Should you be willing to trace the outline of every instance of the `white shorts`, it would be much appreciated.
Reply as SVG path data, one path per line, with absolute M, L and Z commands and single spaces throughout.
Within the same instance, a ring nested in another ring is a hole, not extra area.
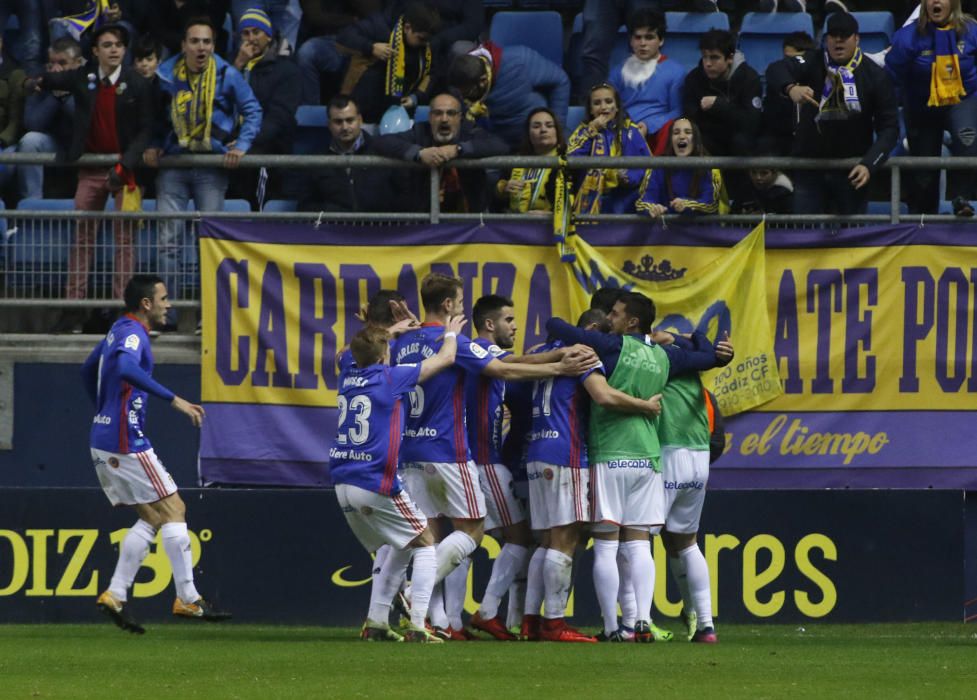
M 392 497 L 383 495 L 348 484 L 338 484 L 336 488 L 337 499 L 349 525 L 358 539 L 368 551 L 374 552 L 384 544 L 388 544 L 398 549 L 403 549 L 426 529 L 427 520 L 411 499 L 407 492 L 403 491 Z
M 708 478 L 710 454 L 708 450 L 695 450 L 677 447 L 662 447 L 662 460 L 665 500 L 665 529 L 676 534 L 693 534 L 698 532 Z M 660 528 L 652 528 L 653 534 L 657 534 Z
M 104 492 L 113 505 L 136 505 L 154 503 L 177 492 L 177 485 L 156 455 L 153 449 L 137 453 L 121 454 L 91 448 L 91 454 L 97 475 Z
M 599 531 L 601 523 L 623 527 L 648 527 L 664 524 L 664 494 L 662 474 L 653 470 L 650 460 L 624 459 L 592 464 L 590 468 L 591 520 L 598 525 L 594 529 Z
M 511 472 L 508 467 L 502 464 L 490 464 L 488 465 L 477 465 L 479 479 L 485 502 L 486 508 L 485 530 L 490 530 L 511 525 L 526 520 L 526 515 L 522 501 L 518 498 Z
M 421 510 L 428 518 L 441 517 L 464 519 L 483 519 L 486 514 L 486 507 L 476 466 L 472 461 L 465 463 L 456 463 L 408 462 L 401 465 L 401 476 L 404 486 Z
M 553 465 L 542 462 L 528 462 L 527 467 L 530 495 L 530 510 L 533 529 L 541 530 L 588 521 L 590 508 L 588 501 L 589 483 L 589 469 Z

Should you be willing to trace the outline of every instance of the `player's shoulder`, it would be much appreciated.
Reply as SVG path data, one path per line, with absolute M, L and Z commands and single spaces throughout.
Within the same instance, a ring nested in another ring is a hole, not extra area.
M 149 346 L 149 337 L 144 326 L 137 320 L 125 314 L 114 322 L 106 337 L 106 341 L 109 346 L 113 346 L 137 352 Z
M 478 337 L 472 339 L 472 344 L 484 350 L 488 357 L 495 358 L 501 358 L 511 354 L 509 351 L 505 350 L 495 343 L 489 340 Z M 459 337 L 464 339 L 464 335 Z M 475 354 L 474 349 L 472 354 Z

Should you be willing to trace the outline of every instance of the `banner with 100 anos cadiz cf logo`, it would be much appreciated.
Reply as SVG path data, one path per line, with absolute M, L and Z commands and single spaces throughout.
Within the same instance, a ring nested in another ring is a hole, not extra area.
M 432 270 L 464 279 L 466 310 L 481 294 L 496 293 L 514 298 L 519 326 L 517 352 L 545 340 L 544 324 L 553 314 L 574 320 L 589 281 L 635 287 L 655 298 L 660 323 L 679 332 L 703 327 L 714 341 L 727 328 L 738 352 L 732 365 L 705 378 L 730 413 L 753 406 L 727 422 L 727 454 L 716 464 L 710 483 L 721 487 L 776 486 L 808 488 L 833 485 L 960 486 L 976 483 L 974 450 L 969 438 L 977 396 L 974 343 L 977 234 L 968 227 L 945 225 L 766 231 L 723 227 L 627 225 L 581 227 L 576 264 L 562 263 L 546 224 L 424 225 L 348 227 L 204 220 L 201 229 L 202 298 L 204 313 L 202 392 L 208 413 L 201 440 L 200 467 L 204 482 L 299 485 L 328 483 L 326 455 L 335 425 L 336 353 L 361 326 L 355 312 L 380 287 L 397 288 L 417 313 L 419 281 Z

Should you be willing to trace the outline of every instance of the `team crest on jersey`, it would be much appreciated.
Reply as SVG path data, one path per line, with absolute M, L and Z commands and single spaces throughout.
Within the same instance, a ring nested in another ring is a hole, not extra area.
M 108 464 L 111 468 L 118 469 L 120 465 L 120 464 L 119 460 L 115 457 L 110 457 L 108 460 Z
M 127 336 L 124 343 L 124 347 L 130 349 L 134 350 L 138 350 L 140 342 L 139 338 L 136 334 L 132 334 Z
M 360 510 L 361 510 L 361 512 L 364 516 L 368 516 L 372 515 L 373 511 L 372 507 L 367 506 L 363 506 Z
M 548 467 L 543 470 L 543 475 L 545 479 L 549 481 L 553 480 L 554 476 L 554 470 Z
M 483 359 L 488 356 L 488 352 L 478 344 L 471 342 L 470 345 L 470 349 L 473 355 L 479 359 Z

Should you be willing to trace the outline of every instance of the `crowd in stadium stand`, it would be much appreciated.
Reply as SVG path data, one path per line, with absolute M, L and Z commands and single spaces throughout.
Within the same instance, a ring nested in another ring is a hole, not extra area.
M 717 171 L 697 167 L 668 171 L 610 168 L 569 171 L 566 202 L 577 214 L 616 213 L 866 213 L 870 202 L 888 199 L 888 178 L 874 177 L 889 155 L 977 156 L 977 26 L 974 0 L 879 2 L 866 0 L 381 0 L 0 0 L 0 25 L 5 27 L 0 68 L 0 146 L 4 153 L 56 153 L 69 161 L 84 153 L 118 153 L 115 168 L 77 171 L 0 163 L 0 188 L 8 209 L 23 200 L 74 197 L 76 209 L 101 210 L 111 195 L 118 209 L 137 207 L 130 193 L 137 187 L 163 211 L 221 210 L 228 199 L 246 200 L 254 211 L 273 198 L 305 211 L 426 211 L 431 180 L 417 170 L 238 168 L 247 154 L 377 154 L 442 168 L 440 202 L 445 212 L 549 212 L 557 205 L 557 177 L 544 169 L 517 168 L 505 174 L 453 168 L 451 160 L 513 153 L 611 157 L 635 155 L 794 156 L 860 161 L 848 172 Z M 973 215 L 974 172 L 907 172 L 902 190 L 909 212 Z M 184 244 L 183 224 L 168 220 L 159 227 L 159 264 L 174 297 Z M 89 229 L 78 228 L 66 296 L 84 298 Z M 160 157 L 188 153 L 224 153 L 223 168 L 159 168 Z M 774 27 L 763 51 L 747 41 L 761 25 Z M 133 259 L 116 249 L 116 276 L 125 280 Z M 115 248 L 127 248 L 131 232 L 116 226 Z M 693 28 L 675 36 L 669 19 Z M 871 38 L 860 24 L 872 21 Z

